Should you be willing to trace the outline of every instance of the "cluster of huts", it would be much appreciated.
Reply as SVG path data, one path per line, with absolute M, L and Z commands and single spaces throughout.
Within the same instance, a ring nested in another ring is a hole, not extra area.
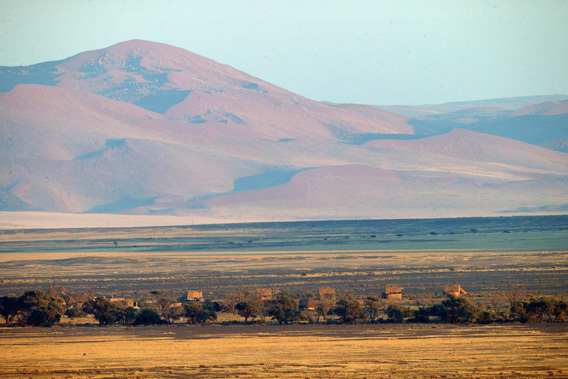
M 84 303 L 94 298 L 86 293 L 80 295 L 69 292 L 63 286 L 57 292 L 51 284 L 50 286 L 50 295 L 56 297 L 64 299 L 69 308 L 80 306 Z M 395 300 L 399 300 L 403 299 L 403 287 L 396 285 L 387 284 L 381 295 L 382 299 Z M 327 302 L 330 304 L 335 304 L 337 300 L 337 294 L 334 287 L 319 287 L 319 301 Z M 443 294 L 457 297 L 468 294 L 459 284 L 454 283 L 445 285 L 443 289 Z M 312 297 L 295 299 L 300 310 L 316 310 L 317 306 L 316 300 Z M 134 300 L 128 298 L 118 297 L 109 297 L 110 302 L 122 307 L 132 307 L 137 308 L 139 304 Z M 204 302 L 203 291 L 195 290 L 191 290 L 186 292 L 182 300 L 190 302 Z M 263 301 L 269 301 L 274 299 L 277 293 L 273 289 L 267 288 L 260 288 L 256 290 L 258 298 Z

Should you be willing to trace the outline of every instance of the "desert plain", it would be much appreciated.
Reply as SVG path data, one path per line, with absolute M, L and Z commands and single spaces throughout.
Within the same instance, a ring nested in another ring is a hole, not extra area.
M 565 296 L 568 291 L 568 216 L 462 219 L 310 222 L 115 229 L 13 230 L 0 232 L 0 294 L 20 294 L 29 289 L 47 290 L 50 284 L 76 292 L 90 291 L 98 295 L 136 297 L 155 289 L 177 296 L 189 290 L 202 290 L 206 298 L 216 299 L 235 289 L 271 288 L 298 294 L 315 294 L 320 286 L 334 286 L 339 294 L 348 292 L 360 297 L 378 295 L 387 283 L 403 286 L 405 305 L 441 300 L 443 284 L 459 282 L 473 301 L 495 299 L 514 286 L 521 286 L 528 296 Z M 342 378 L 431 378 L 456 377 L 503 378 L 568 377 L 568 324 L 526 324 L 512 323 L 481 325 L 407 324 L 367 324 L 345 325 L 304 324 L 284 325 L 245 325 L 241 322 L 195 326 L 179 323 L 173 325 L 129 327 L 65 324 L 47 328 L 0 328 L 0 378 L 110 378 L 114 377 L 145 378 Z
M 2 354 L 0 377 L 7 378 L 270 378 L 531 378 L 549 377 L 564 378 L 568 375 L 568 324 L 530 325 L 449 326 L 445 325 L 392 325 L 296 325 L 284 327 L 276 326 L 186 326 L 144 327 L 25 329 L 16 328 L 4 329 L 0 335 Z

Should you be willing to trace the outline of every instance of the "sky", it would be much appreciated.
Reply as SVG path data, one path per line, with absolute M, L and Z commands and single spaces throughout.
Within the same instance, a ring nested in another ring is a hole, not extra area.
M 52 1 L 38 0 L 0 0 L 0 66 L 26 65 L 65 58 L 84 51 L 98 49 L 131 39 L 143 39 L 177 46 L 226 64 L 313 100 L 384 105 L 414 105 L 520 96 L 568 94 L 568 1 L 538 0 L 491 1 L 437 0 L 358 1 L 242 0 L 225 1 L 65 0 Z

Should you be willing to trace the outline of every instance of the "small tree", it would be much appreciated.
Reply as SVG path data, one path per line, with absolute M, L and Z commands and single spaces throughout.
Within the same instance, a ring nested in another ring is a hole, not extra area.
M 354 323 L 363 318 L 364 318 L 364 314 L 363 309 L 360 302 L 352 295 L 348 294 L 339 299 L 334 310 L 335 314 L 340 317 L 341 321 L 345 323 Z
M 524 301 L 527 297 L 526 291 L 522 285 L 518 284 L 513 284 L 508 287 L 507 290 L 503 291 L 502 296 L 509 302 L 509 306 L 512 307 L 516 304 Z
M 208 320 L 217 320 L 217 315 L 213 305 L 210 301 L 207 301 L 203 303 L 197 302 L 190 302 L 184 304 L 185 314 L 188 319 L 188 323 L 195 324 L 205 324 Z
M 367 297 L 364 302 L 364 310 L 365 312 L 368 316 L 371 323 L 375 323 L 378 319 L 379 314 L 382 307 L 382 305 L 381 300 L 376 297 Z
M 2 296 L 0 299 L 0 313 L 4 319 L 7 327 L 19 313 L 23 310 L 23 306 L 21 298 L 14 296 Z
M 21 300 L 23 311 L 23 320 L 25 324 L 33 326 L 48 326 L 59 322 L 65 310 L 64 304 L 61 300 L 48 295 L 42 291 L 36 290 L 38 291 L 29 291 L 22 295 Z
M 203 305 L 203 311 L 200 318 L 200 322 L 203 324 L 207 322 L 208 321 L 213 321 L 217 320 L 217 314 L 215 308 L 215 304 L 210 300 L 204 300 L 206 301 L 202 303 Z
M 387 311 L 387 317 L 390 322 L 398 323 L 402 323 L 406 317 L 407 317 L 411 314 L 410 313 L 409 309 L 398 304 L 392 304 L 388 306 Z
M 508 300 L 506 293 L 503 291 L 496 291 L 485 294 L 485 298 L 487 299 L 487 307 L 489 312 L 493 315 L 501 320 L 505 320 L 509 319 L 510 315 L 510 309 L 511 305 Z M 513 298 L 514 296 L 510 297 Z
M 177 320 L 178 320 L 184 315 L 185 309 L 181 306 L 170 306 L 166 311 L 164 317 L 168 322 L 173 323 Z
M 97 297 L 97 298 L 86 303 L 86 308 L 84 305 L 84 310 L 87 312 L 92 312 L 99 323 L 99 324 L 103 326 L 115 324 L 124 321 L 125 315 L 126 314 L 125 309 L 123 309 L 114 304 L 108 299 L 104 297 Z
M 565 320 L 568 313 L 568 302 L 562 299 L 553 299 L 554 304 L 554 308 L 551 314 L 549 314 L 550 320 L 555 323 L 560 322 Z
M 197 302 L 191 302 L 183 304 L 185 311 L 185 315 L 188 319 L 188 323 L 195 324 L 199 323 L 200 316 L 199 316 L 202 311 L 203 311 L 203 306 L 201 303 Z
M 510 310 L 509 317 L 509 318 L 514 321 L 518 321 L 524 323 L 528 322 L 529 320 L 529 316 L 527 312 L 527 302 L 522 301 L 518 301 L 513 303 L 512 302 Z
M 156 302 L 157 306 L 158 306 L 161 313 L 161 314 L 165 316 L 165 314 L 168 308 L 174 303 L 174 299 L 162 293 L 161 292 Z
M 132 323 L 135 325 L 155 325 L 161 323 L 161 318 L 159 313 L 152 309 L 145 308 L 140 311 L 137 316 L 134 322 Z
M 234 314 L 236 311 L 236 305 L 243 300 L 243 291 L 233 291 L 235 292 L 228 293 L 225 297 L 224 307 L 226 312 L 229 312 Z
M 255 301 L 249 301 L 243 301 L 236 304 L 235 309 L 238 313 L 241 316 L 245 318 L 245 323 L 248 323 L 248 319 L 251 317 L 256 317 L 256 313 L 259 311 L 260 307 L 260 303 Z
M 84 311 L 79 307 L 72 307 L 65 311 L 65 315 L 68 317 L 73 319 L 74 318 L 83 317 L 86 315 Z
M 476 322 L 482 309 L 473 303 L 468 298 L 463 297 L 447 296 L 449 297 L 440 304 L 437 304 L 432 307 L 432 314 L 441 318 L 443 322 L 456 323 L 471 323 Z
M 134 324 L 138 316 L 139 312 L 136 308 L 132 307 L 127 307 L 124 311 L 124 316 L 123 321 L 125 325 L 129 325 Z
M 271 304 L 271 306 L 268 311 L 268 315 L 277 320 L 279 324 L 288 324 L 296 320 L 299 315 L 298 307 L 294 299 L 287 293 L 280 293 L 277 297 Z
M 256 315 L 256 316 L 260 318 L 261 323 L 266 323 L 266 318 L 269 314 L 268 315 L 269 307 L 269 302 L 258 297 L 257 299 L 258 309 Z
M 318 318 L 318 323 L 320 316 L 324 321 L 327 319 L 327 315 L 332 311 L 335 305 L 334 299 L 325 297 L 324 298 L 320 298 L 320 299 L 316 304 L 316 310 Z
M 430 317 L 429 317 L 431 312 L 430 308 L 426 307 L 419 307 L 418 309 L 413 311 L 412 314 L 413 314 L 413 318 L 409 321 L 413 322 L 422 323 L 427 323 L 430 321 Z
M 553 306 L 547 299 L 531 299 L 531 301 L 527 304 L 526 308 L 528 316 L 530 321 L 540 323 L 544 321 L 546 315 Z

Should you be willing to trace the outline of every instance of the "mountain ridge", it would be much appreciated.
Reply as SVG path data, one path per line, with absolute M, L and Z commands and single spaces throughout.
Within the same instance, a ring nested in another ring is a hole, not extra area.
M 470 129 L 475 123 L 455 122 L 466 117 L 487 121 L 487 117 L 529 117 L 496 107 L 452 109 L 453 114 L 440 112 L 439 119 L 452 127 L 449 133 L 432 123 L 432 132 L 421 134 L 412 117 L 392 113 L 371 105 L 326 103 L 310 100 L 221 63 L 172 46 L 134 39 L 102 49 L 81 53 L 63 60 L 24 67 L 0 68 L 0 77 L 8 90 L 0 94 L 1 135 L 0 202 L 1 211 L 30 211 L 184 216 L 210 220 L 291 220 L 333 218 L 385 218 L 445 216 L 487 216 L 527 209 L 561 211 L 568 200 L 564 186 L 568 173 L 568 154 Z M 563 117 L 564 103 L 558 101 L 542 105 L 532 104 L 534 117 Z

